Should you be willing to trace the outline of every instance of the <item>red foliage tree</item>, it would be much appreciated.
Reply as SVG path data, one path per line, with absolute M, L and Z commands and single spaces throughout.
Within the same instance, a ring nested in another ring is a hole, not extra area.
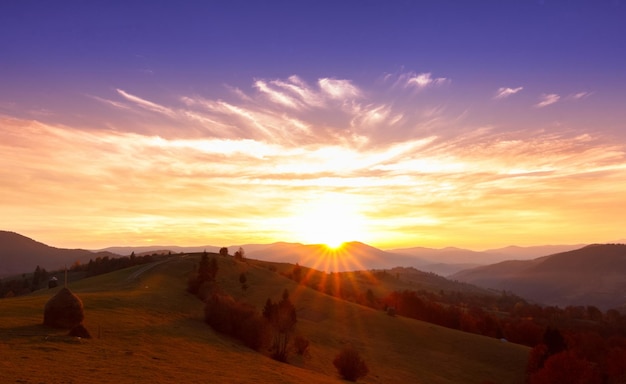
M 601 376 L 592 363 L 580 358 L 572 351 L 567 350 L 549 357 L 545 362 L 544 367 L 530 376 L 529 384 L 552 384 L 557 383 L 580 384 L 602 384 Z

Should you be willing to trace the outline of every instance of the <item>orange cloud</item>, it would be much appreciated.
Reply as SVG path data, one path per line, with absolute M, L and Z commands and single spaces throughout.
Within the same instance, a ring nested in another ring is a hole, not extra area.
M 336 200 L 350 202 L 343 221 L 363 223 L 360 240 L 382 246 L 416 245 L 486 247 L 494 245 L 605 241 L 623 237 L 626 200 L 626 153 L 624 145 L 592 132 L 527 130 L 508 131 L 494 127 L 472 127 L 457 116 L 447 116 L 445 108 L 425 109 L 412 113 L 384 100 L 372 98 L 349 81 L 323 79 L 313 88 L 297 77 L 266 81 L 251 94 L 236 91 L 234 100 L 212 100 L 192 95 L 179 98 L 180 106 L 164 106 L 120 90 L 116 93 L 124 100 L 93 99 L 119 113 L 132 113 L 133 108 L 160 116 L 175 117 L 176 127 L 160 134 L 128 125 L 105 131 L 0 116 L 0 146 L 3 156 L 0 215 L 9 219 L 10 230 L 27 233 L 54 245 L 96 247 L 117 244 L 167 243 L 220 245 L 252 242 L 301 241 L 293 231 L 294 223 L 312 216 L 320 201 Z M 291 99 L 281 99 L 270 92 L 279 92 Z

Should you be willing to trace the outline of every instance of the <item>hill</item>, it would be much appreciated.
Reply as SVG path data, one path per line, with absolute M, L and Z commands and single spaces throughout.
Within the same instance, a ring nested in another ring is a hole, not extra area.
M 526 247 L 512 246 L 501 248 L 482 251 L 475 251 L 453 247 L 448 247 L 440 249 L 436 249 L 424 247 L 417 247 L 393 249 L 387 251 L 391 253 L 409 256 L 415 261 L 411 265 L 424 271 L 436 273 L 445 276 L 450 276 L 458 272 L 483 265 L 487 265 L 508 260 L 525 260 L 580 248 L 582 245 L 548 245 L 546 246 L 536 246 Z
M 576 249 L 582 246 L 565 245 L 522 247 L 513 246 L 483 251 L 475 251 L 453 247 L 438 249 L 423 247 L 417 247 L 382 250 L 360 242 L 348 242 L 335 251 L 322 244 L 306 244 L 282 242 L 267 244 L 255 244 L 233 245 L 227 247 L 232 253 L 241 246 L 248 256 L 266 261 L 296 263 L 305 266 L 339 272 L 352 270 L 385 269 L 396 267 L 414 267 L 426 272 L 431 272 L 444 276 L 449 276 L 462 270 L 512 259 L 530 259 L 555 253 Z M 137 247 L 111 247 L 100 250 L 128 256 L 132 251 L 137 254 L 165 250 L 175 253 L 201 252 L 205 250 L 209 252 L 217 252 L 220 247 L 212 245 L 186 247 L 176 246 L 155 246 Z M 351 263 L 336 263 L 332 260 L 347 259 L 350 255 Z M 328 264 L 321 265 L 320 259 L 326 260 Z M 330 257 L 334 254 L 340 257 Z
M 51 247 L 22 235 L 13 232 L 5 231 L 0 231 L 0 277 L 34 271 L 37 265 L 48 270 L 53 270 L 62 269 L 65 265 L 69 266 L 76 261 L 83 263 L 89 261 L 90 258 L 103 257 L 107 256 L 112 257 L 117 257 L 117 255 L 107 252 L 92 252 L 87 250 L 77 249 L 66 249 Z
M 359 350 L 370 368 L 370 374 L 359 382 L 370 383 L 404 382 L 423 383 L 481 383 L 487 380 L 500 383 L 521 383 L 528 355 L 528 348 L 494 339 L 461 332 L 406 318 L 388 316 L 383 312 L 338 299 L 297 284 L 264 265 L 236 262 L 230 257 L 215 256 L 219 262 L 218 283 L 224 291 L 261 309 L 268 297 L 278 299 L 284 289 L 288 289 L 298 315 L 297 332 L 310 340 L 310 356 L 305 358 L 293 357 L 288 364 L 279 363 L 215 332 L 202 321 L 202 302 L 185 292 L 187 277 L 197 264 L 198 256 L 175 256 L 159 264 L 135 267 L 73 283 L 70 287 L 84 302 L 87 327 L 95 337 L 89 340 L 70 338 L 41 324 L 44 303 L 57 291 L 45 289 L 23 297 L 4 299 L 0 319 L 0 348 L 3 379 L 8 382 L 77 382 L 124 383 L 210 382 L 340 383 L 331 360 L 342 347 L 351 344 Z M 240 289 L 240 273 L 246 273 L 249 289 Z
M 412 267 L 416 260 L 411 257 L 387 252 L 360 242 L 351 242 L 345 243 L 339 248 L 335 250 L 321 244 L 315 244 L 305 245 L 297 243 L 290 243 L 280 242 L 247 253 L 248 257 L 275 262 L 297 263 L 301 265 L 325 271 L 339 272 L 372 269 L 386 269 L 401 266 Z
M 543 304 L 564 306 L 571 305 L 594 305 L 602 309 L 607 309 L 623 306 L 626 302 L 626 245 L 620 244 L 589 245 L 579 249 L 525 261 L 508 261 L 459 272 L 450 278 L 500 290 L 504 289 Z

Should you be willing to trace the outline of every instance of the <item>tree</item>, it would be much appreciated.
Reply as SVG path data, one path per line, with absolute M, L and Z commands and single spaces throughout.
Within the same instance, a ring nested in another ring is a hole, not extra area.
M 369 373 L 369 369 L 357 350 L 352 347 L 346 347 L 340 351 L 333 361 L 333 364 L 337 369 L 341 377 L 346 380 L 355 382 L 357 380 L 365 376 Z
M 222 247 L 221 249 L 220 247 L 219 254 L 222 256 L 228 256 L 228 248 L 224 247 Z
M 196 277 L 190 276 L 188 283 L 188 291 L 199 296 L 203 296 L 202 292 L 202 287 L 205 283 L 214 282 L 219 268 L 215 257 L 209 258 L 206 251 L 202 254 L 198 269 Z
M 41 269 L 39 265 L 37 265 L 35 270 L 33 274 L 32 283 L 32 290 L 34 290 L 38 288 L 40 284 L 41 280 Z
M 235 259 L 239 261 L 244 261 L 245 259 L 245 253 L 243 249 L 243 248 L 240 247 L 235 253 L 234 256 Z
M 246 291 L 248 287 L 247 283 L 246 285 L 247 279 L 246 274 L 243 272 L 242 272 L 239 277 L 239 282 L 240 280 L 241 287 L 243 291 Z
M 205 251 L 202 255 L 199 265 L 197 279 L 200 284 L 204 282 L 212 281 L 215 279 L 215 275 L 216 271 L 213 271 L 208 255 Z
M 301 268 L 298 263 L 296 263 L 293 269 L 292 274 L 293 280 L 299 283 L 301 282 L 302 275 L 302 271 Z
M 543 368 L 531 376 L 529 382 L 531 384 L 547 384 L 558 383 L 581 384 L 600 384 L 602 381 L 600 375 L 591 363 L 578 357 L 573 351 L 567 350 L 554 355 L 547 359 Z
M 547 348 L 547 357 L 554 355 L 563 351 L 568 347 L 565 340 L 559 330 L 555 328 L 548 327 L 545 332 L 543 338 L 543 342 Z
M 297 317 L 295 308 L 289 299 L 289 292 L 285 289 L 283 293 L 281 301 L 277 303 L 273 303 L 271 299 L 267 299 L 263 312 L 263 316 L 268 320 L 274 331 L 274 339 L 272 347 L 272 357 L 276 360 L 284 362 L 287 361 L 288 349 L 289 340 L 297 322 Z

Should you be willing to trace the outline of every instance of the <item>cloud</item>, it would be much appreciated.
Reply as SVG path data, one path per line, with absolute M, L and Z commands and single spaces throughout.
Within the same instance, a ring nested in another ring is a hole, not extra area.
M 362 93 L 360 89 L 352 84 L 352 82 L 348 80 L 342 80 L 326 78 L 323 78 L 318 81 L 318 83 L 322 91 L 329 96 L 334 99 L 356 99 L 362 97 Z
M 407 86 L 413 86 L 419 88 L 424 88 L 430 86 L 435 86 L 439 85 L 444 84 L 450 80 L 443 78 L 432 78 L 432 73 L 422 73 L 411 77 L 407 81 Z
M 541 96 L 541 100 L 539 103 L 535 104 L 535 107 L 542 108 L 553 104 L 559 101 L 561 97 L 557 94 L 545 94 Z
M 515 88 L 502 87 L 498 89 L 494 98 L 497 99 L 501 99 L 506 98 L 519 92 L 523 90 L 522 86 Z
M 290 108 L 297 109 L 302 106 L 298 103 L 291 97 L 279 91 L 277 91 L 268 86 L 266 82 L 259 80 L 255 82 L 255 87 L 261 92 L 268 95 L 271 100 L 282 105 Z
M 121 242 L 139 244 L 151 239 L 189 244 L 229 244 L 296 240 L 283 224 L 299 219 L 296 213 L 306 208 L 306 202 L 337 196 L 352 202 L 370 230 L 369 242 L 404 241 L 415 244 L 417 237 L 429 245 L 470 245 L 487 232 L 512 233 L 512 242 L 524 233 L 539 243 L 551 224 L 574 236 L 590 236 L 588 222 L 600 223 L 594 233 L 610 236 L 623 226 L 614 208 L 626 206 L 626 145 L 599 135 L 565 126 L 547 130 L 524 125 L 524 117 L 515 117 L 515 126 L 473 125 L 465 112 L 453 112 L 449 106 L 433 102 L 423 93 L 405 104 L 408 80 L 419 75 L 401 75 L 366 90 L 351 81 L 325 78 L 308 83 L 296 75 L 285 79 L 255 79 L 247 89 L 228 89 L 223 98 L 207 98 L 197 95 L 178 96 L 173 104 L 158 104 L 118 88 L 122 102 L 92 97 L 128 118 L 110 129 L 90 129 L 0 116 L 0 151 L 5 155 L 1 175 L 0 216 L 18 218 L 13 229 L 38 228 L 45 234 L 61 228 L 73 239 L 91 237 L 93 227 L 103 242 L 117 239 Z M 167 121 L 150 129 L 138 129 L 148 117 Z M 559 100 L 558 95 L 543 95 L 544 106 Z M 176 130 L 168 129 L 175 116 Z M 155 112 L 137 115 L 133 110 Z
M 579 100 L 584 99 L 592 95 L 593 93 L 594 92 L 589 92 L 583 91 L 585 92 L 579 92 L 574 94 L 570 94 L 568 97 L 568 99 L 573 100 Z
M 172 109 L 165 107 L 125 92 L 125 91 L 120 89 L 116 89 L 117 92 L 126 99 L 148 110 L 166 115 L 173 118 L 176 114 Z
M 98 101 L 102 103 L 107 104 L 120 109 L 128 110 L 132 109 L 127 105 L 123 103 L 115 101 L 100 97 L 92 95 L 85 95 L 88 97 Z

